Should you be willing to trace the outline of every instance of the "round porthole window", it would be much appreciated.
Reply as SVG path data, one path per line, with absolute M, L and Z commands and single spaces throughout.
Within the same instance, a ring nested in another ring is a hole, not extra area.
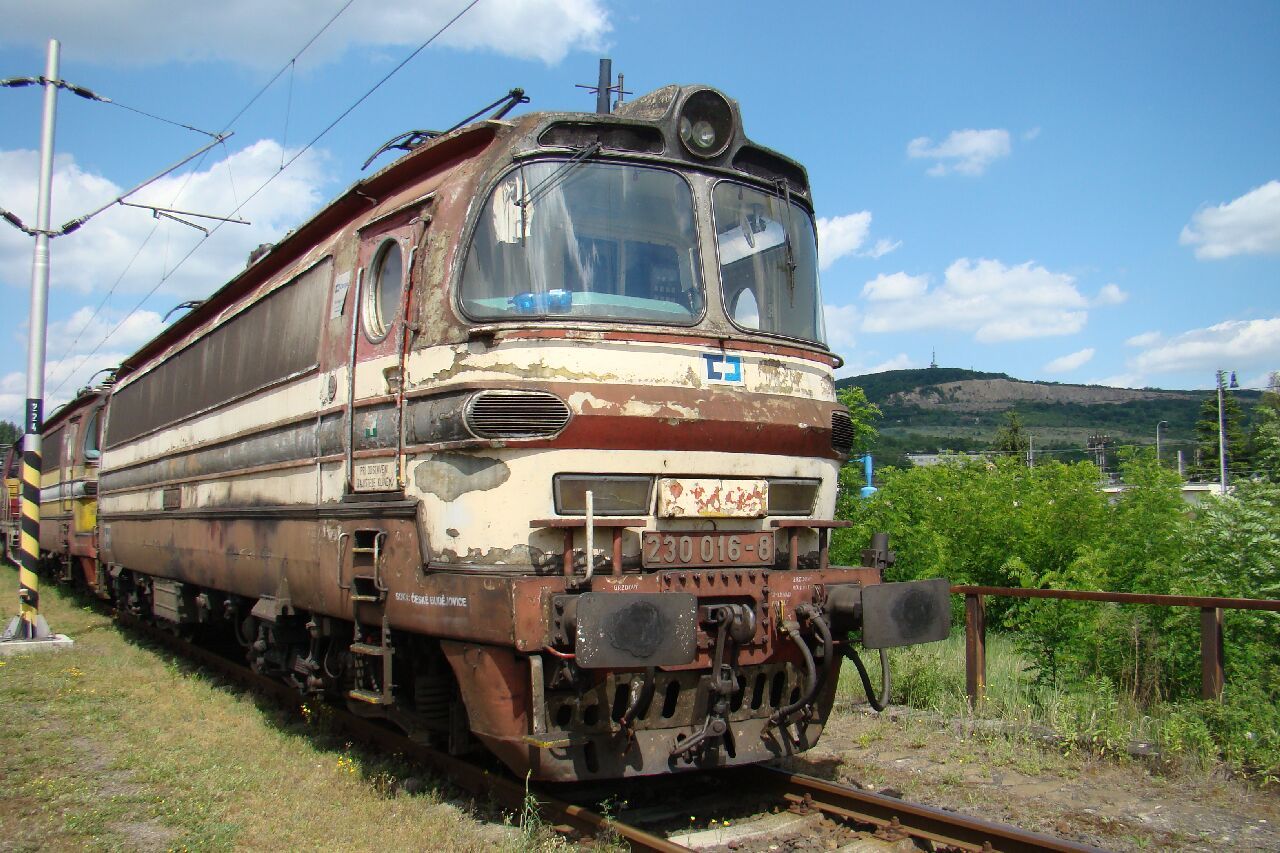
M 365 329 L 370 339 L 377 341 L 385 338 L 399 310 L 404 280 L 404 269 L 401 248 L 396 240 L 387 240 L 378 249 L 365 290 L 364 307 Z

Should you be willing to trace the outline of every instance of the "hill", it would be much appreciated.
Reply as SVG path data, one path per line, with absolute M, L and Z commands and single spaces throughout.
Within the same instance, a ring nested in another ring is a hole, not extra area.
M 873 451 L 882 464 L 905 464 L 905 453 L 982 450 L 991 445 L 1008 412 L 1016 411 L 1038 449 L 1064 459 L 1086 458 L 1086 441 L 1093 435 L 1107 435 L 1112 446 L 1131 444 L 1154 445 L 1157 423 L 1168 422 L 1161 430 L 1161 446 L 1171 459 L 1181 449 L 1189 463 L 1194 452 L 1195 425 L 1201 404 L 1212 391 L 1116 388 L 1104 386 L 1025 381 L 1004 374 L 939 367 L 888 371 L 837 380 L 837 387 L 860 386 L 885 415 L 879 426 L 881 437 Z M 1236 391 L 1236 397 L 1248 413 L 1259 397 L 1258 391 Z

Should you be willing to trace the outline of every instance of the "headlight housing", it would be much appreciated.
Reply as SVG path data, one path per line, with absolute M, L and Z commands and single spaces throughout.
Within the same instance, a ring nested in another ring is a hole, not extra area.
M 608 516 L 649 515 L 651 510 L 653 481 L 652 476 L 622 475 L 557 474 L 553 482 L 555 508 L 557 515 L 581 516 L 586 514 L 586 492 L 590 490 L 593 494 L 593 511 L 595 515 Z
M 702 89 L 689 96 L 681 108 L 678 123 L 679 138 L 686 149 L 695 156 L 706 159 L 714 158 L 726 150 L 734 136 L 734 112 L 727 99 L 722 95 L 710 89 Z
M 769 481 L 768 516 L 807 516 L 812 515 L 821 481 L 814 479 L 771 479 Z

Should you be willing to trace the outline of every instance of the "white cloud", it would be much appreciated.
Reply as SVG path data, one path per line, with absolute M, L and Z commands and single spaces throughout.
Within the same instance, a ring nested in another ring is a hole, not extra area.
M 841 216 L 817 218 L 817 226 L 820 255 L 820 268 L 824 270 L 830 267 L 836 260 L 856 252 L 868 237 L 872 216 L 868 210 Z
M 117 367 L 126 357 L 156 336 L 165 327 L 160 314 L 152 311 L 142 310 L 126 316 L 124 310 L 106 308 L 95 317 L 91 308 L 83 306 L 69 317 L 50 321 L 48 328 L 48 358 L 45 371 L 46 416 L 59 406 L 68 401 L 101 370 Z M 25 394 L 25 373 L 15 372 L 0 377 L 0 420 L 20 422 Z M 94 352 L 110 331 L 109 348 Z M 25 351 L 26 331 L 25 326 L 16 337 L 20 339 Z
M 88 384 L 91 378 L 101 370 L 117 367 L 130 353 L 130 350 L 114 350 L 96 353 L 86 358 L 79 354 L 47 361 L 45 375 L 45 405 L 44 410 L 46 418 L 56 409 L 73 398 L 78 389 Z M 21 372 L 11 372 L 0 377 L 0 418 L 21 425 L 26 394 L 25 374 Z
M 862 254 L 866 257 L 873 259 L 878 259 L 884 255 L 894 251 L 902 245 L 902 241 L 879 238 L 872 247 Z
M 868 366 L 863 362 L 848 362 L 841 368 L 836 371 L 837 378 L 883 372 L 891 370 L 908 369 L 916 366 L 916 362 L 904 353 L 900 353 L 890 358 Z
M 858 307 L 851 305 L 841 306 L 825 305 L 824 310 L 828 343 L 831 350 L 842 354 L 853 349 L 856 343 L 855 335 L 859 314 Z
M 1108 376 L 1084 380 L 1084 384 L 1108 387 L 1129 388 L 1140 388 L 1145 387 L 1144 377 L 1135 373 L 1120 373 Z
M 160 287 L 174 301 L 205 297 L 244 267 L 248 251 L 262 242 L 272 242 L 303 221 L 322 204 L 328 179 L 323 166 L 326 155 L 315 149 L 306 153 L 284 172 L 279 172 L 283 152 L 277 142 L 264 139 L 194 173 L 165 176 L 129 201 L 226 216 L 255 188 L 277 173 L 269 188 L 252 199 L 238 214 L 252 225 L 225 224 Z M 123 273 L 118 292 L 150 291 L 204 235 L 197 230 L 169 220 L 157 221 L 143 210 L 113 206 L 72 234 L 51 241 L 51 286 L 84 292 L 103 292 Z M 112 199 L 125 189 L 102 177 L 83 170 L 70 155 L 60 155 L 55 162 L 52 218 L 55 227 Z M 7 205 L 27 223 L 34 222 L 37 153 L 21 150 L 0 152 L 0 181 Z M 12 227 L 0 229 L 0 283 L 26 288 L 30 273 L 30 240 Z M 154 229 L 156 234 L 143 252 L 137 251 Z
M 1035 126 L 1022 133 L 1022 139 L 1025 141 L 1031 141 L 1036 139 L 1040 135 L 1042 130 L 1040 126 Z
M 1073 371 L 1081 367 L 1092 359 L 1095 353 L 1095 348 L 1087 348 L 1065 355 L 1051 361 L 1044 366 L 1045 371 L 1051 373 L 1061 373 Z
M 881 274 L 864 285 L 862 291 L 863 297 L 871 301 L 885 301 L 914 299 L 922 296 L 926 293 L 929 282 L 929 275 L 911 276 L 904 272 L 889 274 Z
M 902 242 L 880 238 L 868 250 L 860 251 L 869 237 L 872 215 L 868 210 L 855 213 L 831 217 L 819 217 L 817 221 L 820 261 L 820 269 L 825 270 L 841 258 L 854 255 L 875 259 L 896 250 Z
M 941 176 L 954 172 L 969 175 L 981 175 L 991 163 L 1011 153 L 1010 135 L 1006 129 L 988 129 L 982 130 L 966 129 L 951 132 L 946 139 L 936 144 L 929 137 L 918 137 L 908 142 L 907 151 L 908 157 L 930 159 L 936 161 L 928 170 L 928 175 Z
M 1125 341 L 1126 345 L 1132 347 L 1147 347 L 1162 339 L 1162 334 L 1157 331 L 1148 331 L 1129 338 Z
M 997 260 L 960 258 L 948 267 L 942 285 L 920 292 L 918 278 L 901 273 L 876 279 L 882 284 L 867 283 L 873 293 L 898 293 L 894 298 L 871 298 L 861 327 L 863 331 L 879 333 L 938 328 L 972 331 L 977 341 L 986 343 L 1078 333 L 1086 322 L 1088 302 L 1075 286 L 1075 279 L 1066 273 L 1055 273 L 1031 262 L 1009 267 Z
M 109 309 L 102 311 L 94 318 L 92 308 L 83 305 L 71 317 L 49 323 L 48 340 L 52 343 L 51 350 L 61 345 L 61 350 L 53 355 L 70 355 L 90 352 L 110 332 L 110 342 L 112 349 L 132 352 L 151 340 L 165 327 L 161 315 L 155 311 L 141 310 L 122 317 L 123 311 Z
M 283 62 L 337 11 L 344 0 L 274 0 L 267 8 L 258 0 L 223 0 L 217 3 L 175 3 L 164 0 L 130 0 L 124 3 L 105 3 L 94 0 L 47 0 L 41 3 L 16 4 L 7 9 L 0 42 L 42 44 L 52 32 L 63 42 L 65 52 L 81 60 L 130 65 L 177 61 L 225 60 L 256 67 L 273 67 Z M 486 50 L 518 58 L 556 64 L 571 50 L 601 50 L 612 25 L 600 0 L 485 0 L 466 13 L 440 37 L 439 44 L 467 50 Z M 464 0 L 449 2 L 401 4 L 358 3 L 345 13 L 303 57 L 311 62 L 330 61 L 354 46 L 419 46 L 465 6 Z
M 1273 180 L 1232 201 L 1218 206 L 1202 208 L 1193 215 L 1190 223 L 1181 230 L 1180 244 L 1195 247 L 1195 257 L 1204 260 L 1220 259 L 1243 254 L 1261 254 L 1280 253 L 1280 181 Z
M 1109 283 L 1102 287 L 1094 301 L 1095 305 L 1102 306 L 1122 304 L 1128 300 L 1129 294 L 1114 283 Z
M 1280 365 L 1280 317 L 1261 319 L 1228 321 L 1204 328 L 1190 330 L 1159 342 L 1140 353 L 1129 363 L 1132 368 L 1143 375 L 1179 372 L 1198 373 L 1208 377 L 1218 368 L 1262 372 Z

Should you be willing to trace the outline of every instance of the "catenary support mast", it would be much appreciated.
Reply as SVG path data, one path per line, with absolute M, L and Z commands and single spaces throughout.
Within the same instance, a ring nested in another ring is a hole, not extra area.
M 51 38 L 48 45 L 47 64 L 43 81 L 44 95 L 37 210 L 32 274 L 26 397 L 24 418 L 25 438 L 21 483 L 21 559 L 19 580 L 20 618 L 18 637 L 35 640 L 49 631 L 39 619 L 39 592 L 36 565 L 39 554 L 40 489 L 42 441 L 44 381 L 49 271 L 50 210 L 60 44 Z

